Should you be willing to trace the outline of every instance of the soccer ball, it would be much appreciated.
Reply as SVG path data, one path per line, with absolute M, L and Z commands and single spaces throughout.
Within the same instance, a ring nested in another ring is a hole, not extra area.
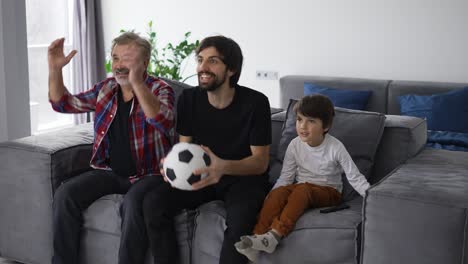
M 175 144 L 164 160 L 163 169 L 167 179 L 173 187 L 183 190 L 193 190 L 192 184 L 197 182 L 208 175 L 205 174 L 199 175 L 192 174 L 195 170 L 209 166 L 211 162 L 209 155 L 198 145 L 189 143 L 182 142 Z

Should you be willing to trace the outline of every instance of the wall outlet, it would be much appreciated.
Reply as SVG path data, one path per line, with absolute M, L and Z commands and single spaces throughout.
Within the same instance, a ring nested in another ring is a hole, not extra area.
M 278 72 L 274 71 L 265 71 L 257 70 L 256 73 L 256 79 L 259 80 L 277 80 L 278 78 Z

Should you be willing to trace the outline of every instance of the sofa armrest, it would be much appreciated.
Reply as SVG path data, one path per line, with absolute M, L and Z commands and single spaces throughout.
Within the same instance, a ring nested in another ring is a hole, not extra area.
M 385 127 L 382 138 L 377 150 L 375 158 L 375 162 L 373 170 L 373 177 L 369 179 L 371 184 L 376 183 L 401 164 L 405 162 L 422 150 L 426 143 L 427 139 L 427 124 L 425 120 L 416 117 L 393 115 L 386 115 Z
M 62 130 L 0 143 L 0 195 L 0 206 L 2 213 L 0 220 L 0 251 L 3 256 L 29 263 L 49 263 L 51 258 L 52 242 L 52 204 L 54 191 L 62 181 L 90 169 L 89 164 L 91 153 L 93 137 L 92 124 L 85 124 Z

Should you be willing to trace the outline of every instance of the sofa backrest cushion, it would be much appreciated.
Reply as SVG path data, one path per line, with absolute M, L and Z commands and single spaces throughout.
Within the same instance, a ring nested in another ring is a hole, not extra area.
M 398 99 L 399 96 L 411 94 L 420 95 L 431 95 L 435 94 L 448 92 L 468 86 L 468 83 L 455 83 L 433 82 L 407 81 L 391 81 L 391 82 L 388 88 L 388 105 L 387 114 L 396 115 L 400 115 L 400 105 Z
M 329 97 L 330 99 L 336 107 L 358 110 L 364 110 L 367 106 L 369 98 L 373 91 L 362 91 L 346 90 L 330 88 L 325 86 L 321 86 L 313 83 L 307 83 L 307 81 L 304 85 L 304 95 L 320 94 Z
M 456 90 L 451 92 L 439 95 L 433 96 L 433 122 L 434 130 L 441 131 L 448 131 L 464 133 L 468 133 L 468 87 L 464 87 L 466 88 Z
M 382 113 L 386 113 L 387 105 L 387 90 L 390 80 L 381 80 L 357 78 L 334 77 L 312 76 L 291 75 L 289 76 L 285 76 L 280 79 L 280 107 L 286 109 L 289 103 L 289 99 L 298 99 L 304 97 L 304 83 L 313 83 L 317 85 L 342 90 L 365 91 L 372 91 L 372 94 L 369 99 L 367 106 L 364 110 Z
M 185 83 L 174 80 L 173 80 L 166 78 L 160 77 L 160 79 L 161 79 L 171 86 L 173 88 L 175 96 L 175 99 L 174 110 L 176 114 L 178 100 L 180 95 L 184 89 L 192 88 L 194 86 L 189 85 Z
M 433 102 L 432 95 L 424 95 L 408 94 L 406 95 L 398 96 L 398 101 L 400 105 L 400 114 L 403 116 L 409 116 L 418 117 L 427 121 L 427 125 L 430 130 L 432 127 L 432 118 L 433 114 L 432 112 L 433 106 Z
M 375 155 L 383 133 L 385 121 L 385 115 L 380 113 L 346 109 L 335 107 L 335 115 L 332 126 L 329 133 L 341 141 L 348 151 L 362 174 L 367 178 L 371 177 L 371 173 Z M 297 136 L 295 127 L 296 119 L 296 115 L 293 109 L 298 100 L 291 99 L 289 104 L 276 157 L 279 161 L 283 160 L 287 148 L 291 140 Z M 343 181 L 343 198 L 346 200 L 354 196 L 354 192 L 345 178 Z M 277 179 L 271 179 L 273 182 Z
M 178 100 L 180 95 L 184 89 L 192 88 L 193 87 L 189 85 L 175 80 L 173 80 L 166 78 L 160 77 L 160 78 L 172 87 L 174 92 L 175 98 L 174 109 L 173 109 L 175 117 L 177 114 L 177 108 Z M 171 139 L 173 140 L 172 144 L 174 144 L 179 141 L 178 140 L 178 134 L 176 133 L 176 129 L 171 130 Z M 175 124 L 174 128 L 177 125 Z M 175 118 L 176 122 L 177 118 Z
M 419 117 L 426 120 L 428 129 L 438 131 L 447 131 L 464 133 L 468 133 L 468 87 L 454 90 L 444 93 L 439 93 L 431 95 L 421 95 L 411 94 L 399 96 L 398 100 L 400 104 L 400 111 L 402 115 Z

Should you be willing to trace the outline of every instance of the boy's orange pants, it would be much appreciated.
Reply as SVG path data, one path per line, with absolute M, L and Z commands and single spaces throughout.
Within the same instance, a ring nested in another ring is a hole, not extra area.
M 341 194 L 335 188 L 327 186 L 322 186 L 309 183 L 298 183 L 279 187 L 271 191 L 266 198 L 259 215 L 257 223 L 254 229 L 254 234 L 263 234 L 267 232 L 271 229 L 278 231 L 280 235 L 284 236 L 290 233 L 298 219 L 303 214 L 305 209 L 338 205 L 341 201 Z

